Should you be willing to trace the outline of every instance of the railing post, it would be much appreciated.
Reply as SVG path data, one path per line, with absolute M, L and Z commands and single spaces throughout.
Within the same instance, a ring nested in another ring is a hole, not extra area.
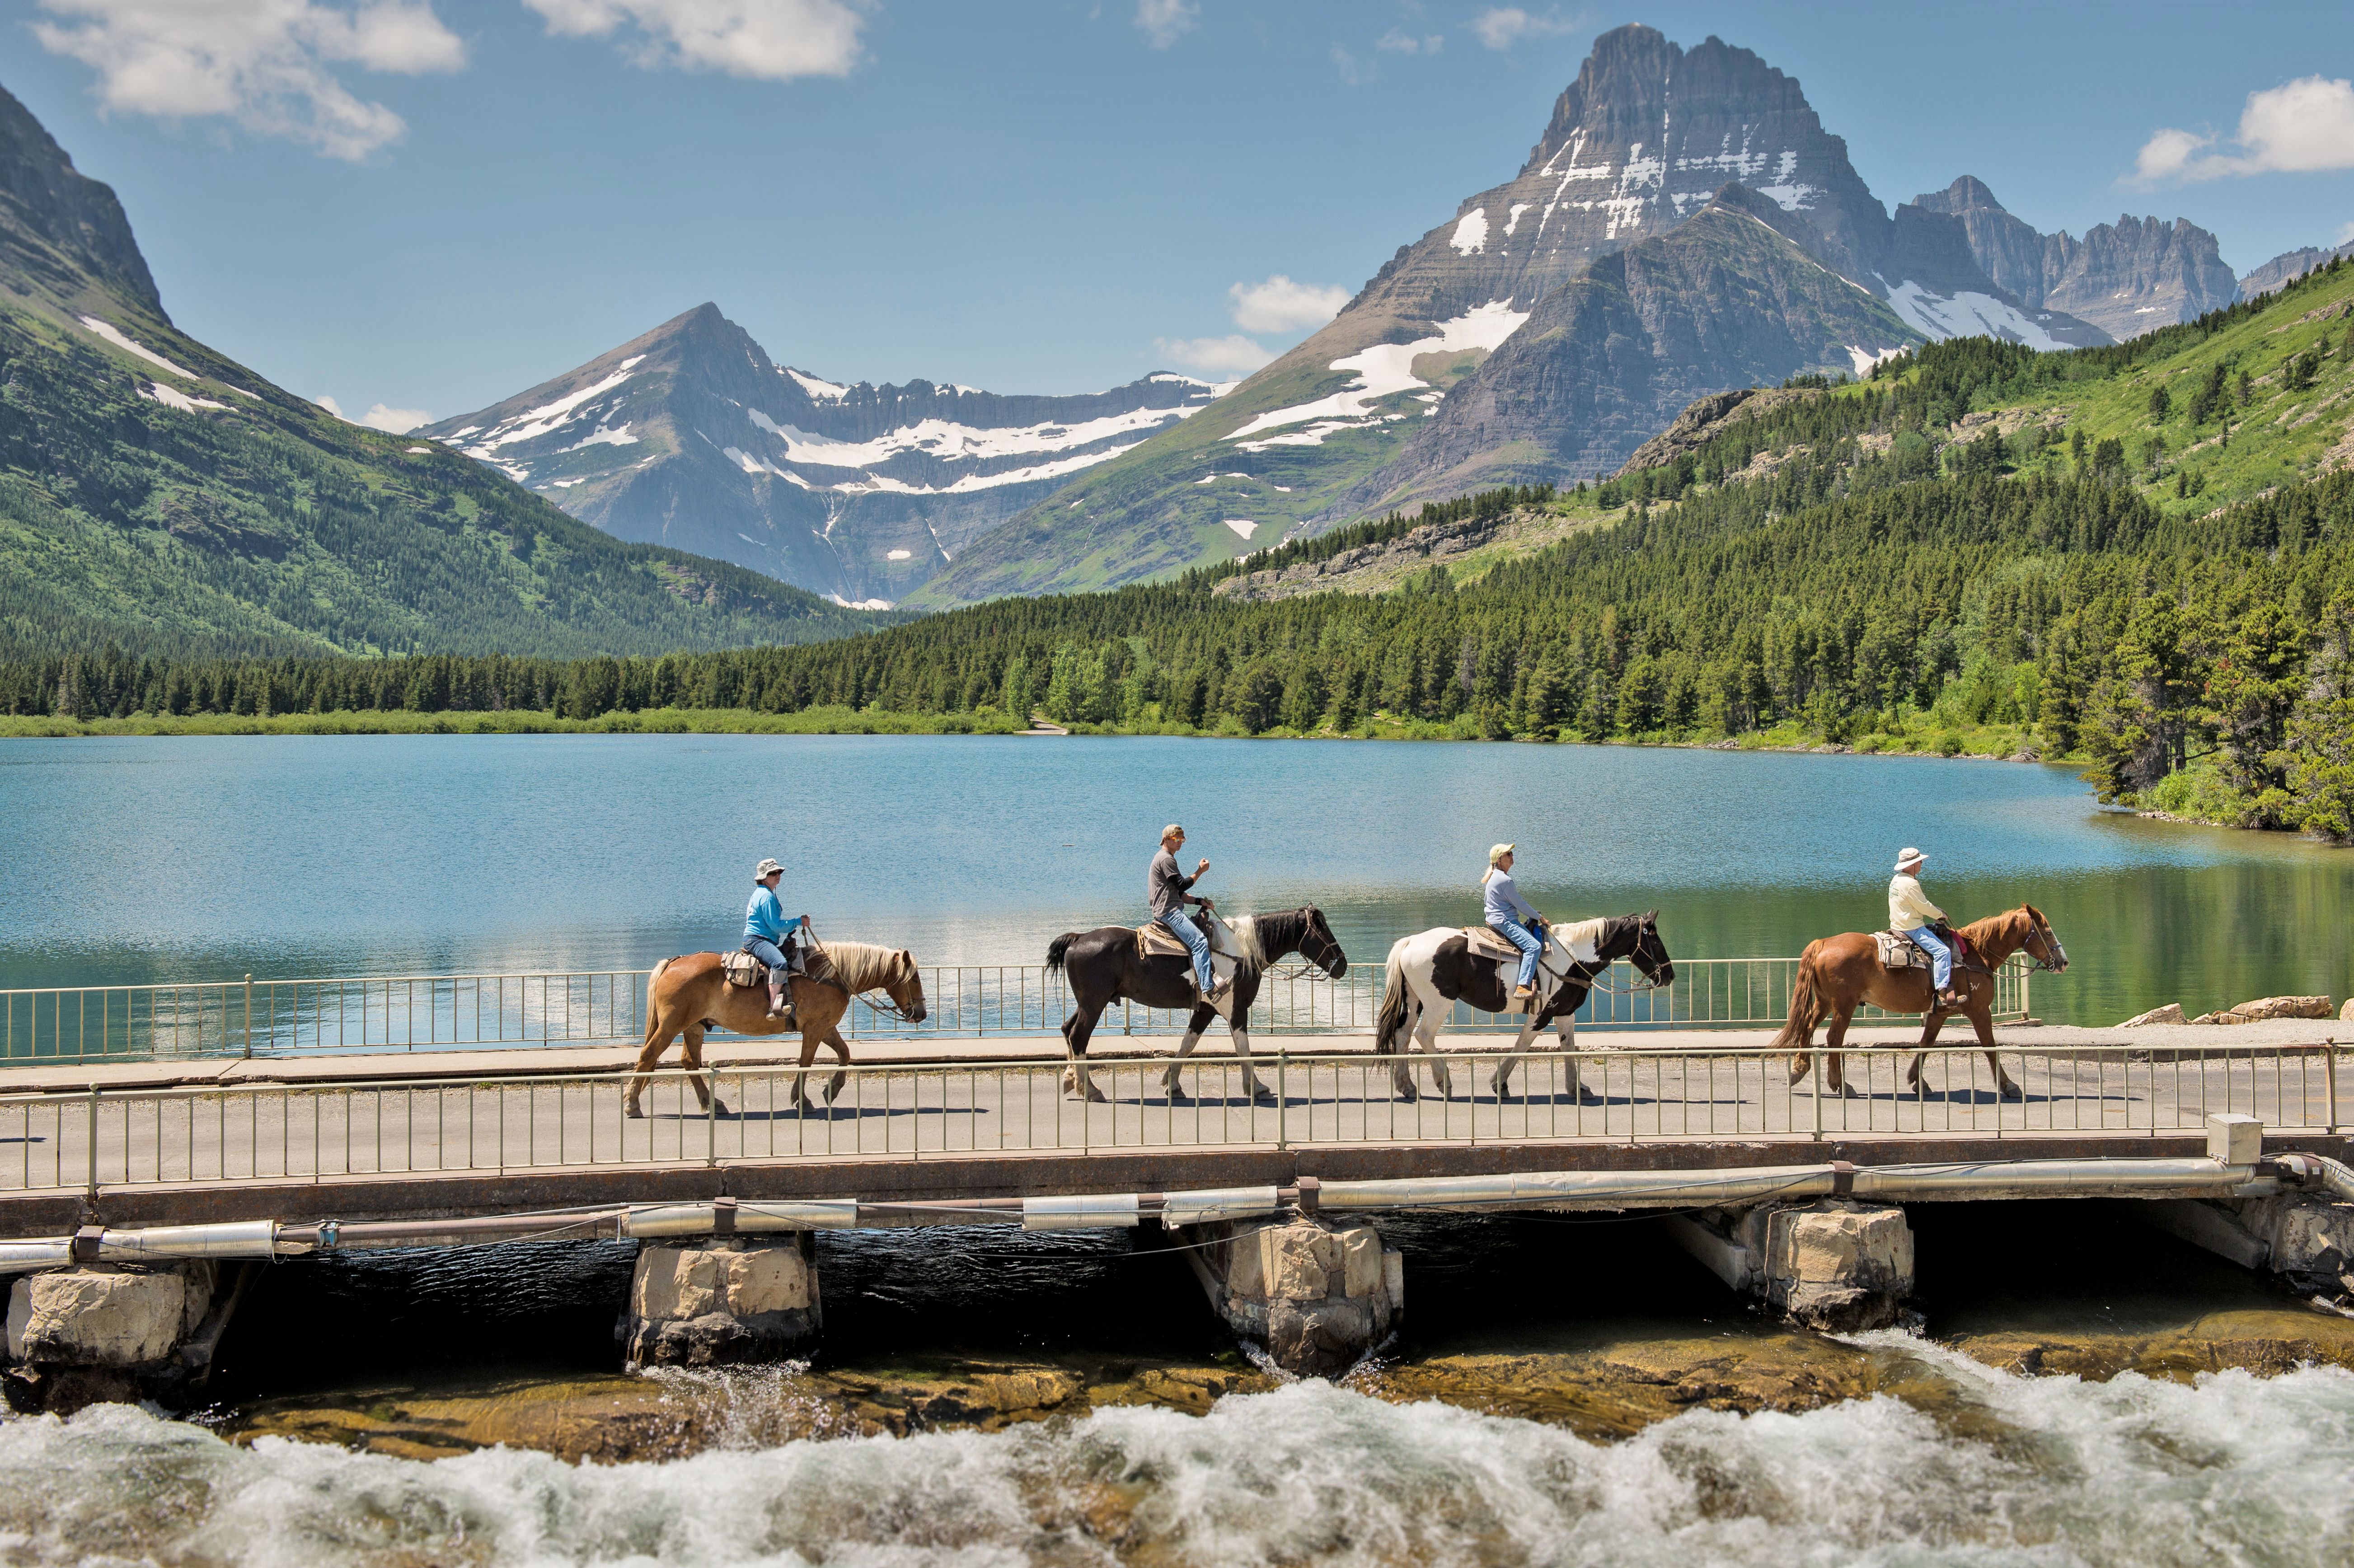
M 243 1056 L 249 1060 L 252 1054 L 251 1031 L 253 980 L 249 971 L 244 978 Z
M 92 1082 L 88 1092 L 87 1109 L 87 1193 L 94 1201 L 99 1190 L 98 1152 L 100 1088 Z
M 720 1098 L 719 1075 L 716 1065 L 708 1070 L 708 1099 L 706 1107 L 706 1164 L 713 1167 L 716 1165 L 716 1123 Z
M 2327 1132 L 2334 1136 L 2337 1130 L 2338 1085 L 2338 1054 L 2333 1036 L 2325 1042 L 2326 1060 L 2326 1092 L 2327 1097 Z
M 1815 1055 L 1810 1078 L 1813 1104 L 1813 1131 L 1815 1141 L 1821 1142 L 1823 1132 L 1823 1117 L 1822 1096 L 1823 1079 L 1827 1070 L 1829 1053 L 1826 1052 Z
M 1288 1149 L 1288 1098 L 1287 1077 L 1288 1050 L 1279 1046 L 1277 1064 L 1278 1075 L 1278 1149 L 1281 1150 Z

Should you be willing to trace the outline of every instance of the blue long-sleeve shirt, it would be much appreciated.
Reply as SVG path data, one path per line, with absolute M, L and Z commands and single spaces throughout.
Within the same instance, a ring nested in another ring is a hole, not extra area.
M 1483 880 L 1486 922 L 1492 926 L 1503 920 L 1526 925 L 1537 919 L 1536 913 L 1518 895 L 1512 877 L 1502 870 L 1491 869 Z
M 764 885 L 756 885 L 747 909 L 744 934 L 747 938 L 759 938 L 780 946 L 786 938 L 800 928 L 799 916 L 785 916 L 775 891 Z

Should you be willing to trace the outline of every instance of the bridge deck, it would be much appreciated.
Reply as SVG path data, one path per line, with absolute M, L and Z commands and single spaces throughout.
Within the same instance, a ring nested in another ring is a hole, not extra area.
M 350 1076 L 243 1081 L 0 1097 L 0 1234 L 35 1234 L 95 1190 L 111 1217 L 134 1194 L 149 1223 L 214 1217 L 262 1202 L 348 1216 L 587 1201 L 576 1193 L 665 1190 L 679 1173 L 792 1169 L 801 1195 L 862 1196 L 885 1188 L 974 1195 L 1098 1190 L 1126 1180 L 1207 1184 L 1265 1179 L 1266 1157 L 1334 1159 L 1364 1175 L 1486 1168 L 1540 1149 L 1552 1168 L 1646 1144 L 1699 1163 L 1780 1163 L 1797 1142 L 1902 1148 L 1901 1160 L 1958 1158 L 2009 1139 L 2088 1153 L 2137 1154 L 2200 1136 L 2211 1112 L 2243 1111 L 2275 1130 L 2333 1138 L 2354 1107 L 2333 1045 L 2243 1043 L 2240 1031 L 2206 1031 L 2202 1048 L 2006 1043 L 1999 1057 L 2022 1096 L 2001 1098 L 1983 1054 L 1967 1047 L 1933 1051 L 1920 1086 L 1904 1079 L 1911 1053 L 1875 1045 L 1847 1056 L 1848 1096 L 1787 1079 L 1787 1059 L 1711 1036 L 1704 1046 L 1531 1054 L 1500 1097 L 1492 1084 L 1502 1053 L 1474 1049 L 1445 1057 L 1452 1093 L 1438 1095 L 1428 1058 L 1413 1063 L 1418 1098 L 1395 1094 L 1387 1064 L 1360 1050 L 1259 1056 L 1256 1066 L 1274 1093 L 1254 1101 L 1235 1057 L 1198 1057 L 1182 1069 L 1182 1099 L 1164 1093 L 1165 1056 L 1097 1061 L 1098 1104 L 1066 1096 L 1058 1056 L 855 1066 L 832 1103 L 797 1109 L 792 1069 L 738 1064 L 716 1072 L 726 1114 L 705 1112 L 684 1074 L 668 1072 L 648 1086 L 642 1119 L 624 1116 L 622 1077 L 614 1072 L 501 1077 Z M 412 1075 L 439 1064 L 410 1058 Z

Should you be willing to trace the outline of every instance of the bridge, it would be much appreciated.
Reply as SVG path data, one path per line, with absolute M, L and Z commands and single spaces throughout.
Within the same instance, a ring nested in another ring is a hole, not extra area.
M 1241 1325 L 1275 1263 L 1241 1263 L 1235 1235 L 1400 1209 L 1656 1209 L 1728 1284 L 1772 1288 L 1763 1217 L 1802 1204 L 2092 1195 L 2146 1198 L 2165 1224 L 2244 1262 L 2294 1263 L 2232 1205 L 2290 1200 L 2337 1205 L 2354 1092 L 2328 1023 L 2101 1031 L 2048 1028 L 2025 1018 L 2029 976 L 2009 971 L 1997 1072 L 1975 1044 L 1940 1043 L 1912 1077 L 1914 1020 L 1874 1018 L 1850 1039 L 1842 1093 L 1817 1068 L 1796 1084 L 1763 1023 L 1787 1005 L 1789 960 L 1723 961 L 1668 992 L 1600 991 L 1571 1048 L 1511 1054 L 1499 1020 L 1464 1015 L 1441 1058 L 1409 1057 L 1410 1093 L 1371 1050 L 1366 991 L 1282 983 L 1257 1013 L 1248 1064 L 1214 1034 L 1188 1062 L 1172 1064 L 1177 1020 L 1139 1012 L 1098 1034 L 1092 1101 L 1069 1092 L 1053 979 L 1038 971 L 928 974 L 926 1027 L 857 1017 L 852 1065 L 797 1069 L 783 1042 L 714 1037 L 705 1075 L 666 1067 L 646 1084 L 642 1117 L 627 1115 L 625 1086 L 642 1013 L 642 976 L 459 977 L 21 993 L 0 1000 L 14 1061 L 0 1069 L 0 1266 L 275 1256 L 340 1249 L 594 1237 L 739 1246 L 760 1234 L 949 1224 L 1138 1227 L 1221 1236 L 1204 1283 Z M 2329 1227 L 2354 1257 L 2354 1207 Z

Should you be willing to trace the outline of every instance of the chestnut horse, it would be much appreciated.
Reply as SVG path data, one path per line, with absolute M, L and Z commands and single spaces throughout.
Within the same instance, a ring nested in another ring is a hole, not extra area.
M 684 1036 L 684 1061 L 701 1106 L 710 1109 L 713 1097 L 703 1075 L 701 1046 L 705 1031 L 718 1026 L 747 1036 L 777 1035 L 798 1026 L 803 1040 L 793 1091 L 795 1107 L 813 1109 L 805 1091 L 806 1075 L 822 1043 L 830 1045 L 843 1067 L 851 1058 L 837 1028 L 854 995 L 878 989 L 885 991 L 896 1012 L 909 1022 L 921 1022 L 928 1012 L 919 970 L 909 951 L 849 941 L 830 941 L 813 950 L 808 962 L 817 975 L 799 974 L 791 979 L 792 1021 L 769 1018 L 766 988 L 735 988 L 725 983 L 721 954 L 706 952 L 673 958 L 657 964 L 649 977 L 647 1033 L 626 1091 L 625 1115 L 639 1118 L 643 1085 L 672 1040 Z M 825 1091 L 829 1101 L 839 1092 L 847 1075 L 838 1067 Z
M 1955 967 L 1952 982 L 1965 999 L 1956 1009 L 1938 1006 L 1928 968 L 1891 970 L 1880 962 L 1872 933 L 1848 933 L 1812 941 L 1802 954 L 1787 1021 L 1768 1049 L 1792 1051 L 1790 1082 L 1798 1083 L 1809 1069 L 1814 1028 L 1828 1017 L 1826 1084 L 1844 1096 L 1856 1092 L 1843 1083 L 1840 1051 L 1855 1011 L 1865 1002 L 1896 1013 L 1925 1013 L 1924 1032 L 1906 1075 L 1906 1087 L 1918 1091 L 1925 1050 L 1934 1044 L 1948 1014 L 1958 1011 L 1970 1021 L 2004 1098 L 2019 1099 L 2022 1093 L 1997 1060 L 1991 1018 L 1995 975 Z M 1991 972 L 2022 948 L 2047 969 L 2063 972 L 2069 961 L 2045 915 L 2030 904 L 1958 928 L 1975 958 Z

